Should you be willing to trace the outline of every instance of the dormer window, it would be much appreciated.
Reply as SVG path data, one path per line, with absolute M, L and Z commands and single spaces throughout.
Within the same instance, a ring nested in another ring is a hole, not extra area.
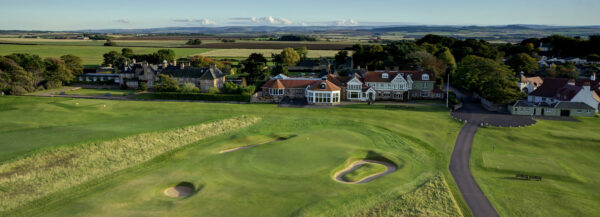
M 429 75 L 427 74 L 422 74 L 422 80 L 429 80 Z
M 320 89 L 326 89 L 326 82 L 325 84 L 324 82 L 320 84 Z
M 381 75 L 383 79 L 388 79 L 389 77 L 388 73 L 382 73 L 382 75 Z

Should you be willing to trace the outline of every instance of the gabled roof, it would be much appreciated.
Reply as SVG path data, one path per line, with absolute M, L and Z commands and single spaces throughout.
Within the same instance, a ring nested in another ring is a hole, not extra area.
M 568 85 L 568 79 L 558 78 L 546 78 L 541 86 L 529 94 L 529 95 L 542 97 L 553 97 L 557 96 L 559 90 L 567 85 Z
M 202 80 L 212 80 L 220 78 L 224 76 L 225 76 L 220 70 L 216 69 L 212 69 L 208 68 L 205 72 L 200 78 Z
M 318 91 L 340 91 L 338 90 L 342 89 L 333 83 L 325 80 L 326 81 L 314 81 L 308 88 L 309 90 Z
M 422 79 L 422 75 L 426 73 L 429 77 L 429 80 L 424 80 L 427 81 L 435 81 L 433 77 L 433 73 L 430 72 L 413 70 L 412 71 L 406 70 L 408 71 L 371 71 L 367 72 L 364 76 L 364 81 L 367 82 L 391 82 L 397 75 L 401 75 L 403 79 L 407 79 L 407 76 L 410 75 L 412 81 L 423 81 Z M 381 74 L 388 73 L 388 78 L 383 78 Z
M 535 86 L 539 86 L 543 84 L 544 82 L 544 81 L 541 77 L 537 76 L 533 77 L 526 77 L 523 75 L 521 75 L 520 78 L 520 82 L 523 83 L 531 83 Z

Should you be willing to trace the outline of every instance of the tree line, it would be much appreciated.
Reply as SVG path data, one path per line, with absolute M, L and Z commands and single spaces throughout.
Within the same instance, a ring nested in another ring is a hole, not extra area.
M 61 56 L 60 58 L 53 58 L 51 57 L 42 59 L 39 55 L 20 53 L 16 53 L 5 56 L 0 56 L 0 91 L 5 94 L 16 95 L 20 95 L 39 90 L 56 88 L 71 82 L 75 76 L 83 72 L 83 66 L 81 58 L 70 54 Z

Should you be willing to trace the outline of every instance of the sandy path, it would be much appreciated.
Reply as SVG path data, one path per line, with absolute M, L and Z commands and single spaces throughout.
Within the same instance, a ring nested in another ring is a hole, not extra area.
M 359 184 L 369 182 L 377 178 L 388 174 L 393 172 L 397 170 L 396 166 L 390 163 L 381 161 L 371 160 L 361 160 L 353 162 L 351 165 L 338 172 L 334 175 L 334 179 L 339 182 L 349 184 Z M 342 179 L 344 175 L 357 169 L 361 166 L 368 163 L 373 163 L 382 165 L 386 167 L 386 171 L 379 173 L 373 174 L 362 179 L 358 181 L 353 182 L 349 182 Z
M 284 140 L 286 139 L 275 139 L 277 140 L 273 140 L 262 143 L 250 145 L 236 148 L 222 150 L 218 153 L 222 153 L 220 154 L 236 151 L 246 149 L 254 147 L 261 145 L 270 143 Z

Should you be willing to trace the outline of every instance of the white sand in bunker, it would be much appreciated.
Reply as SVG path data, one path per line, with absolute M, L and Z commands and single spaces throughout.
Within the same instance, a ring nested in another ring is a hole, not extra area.
M 164 194 L 167 196 L 172 197 L 183 197 L 191 195 L 194 191 L 191 187 L 185 186 L 174 186 L 176 187 L 171 187 L 164 190 Z
M 334 175 L 334 180 L 335 180 L 342 183 L 351 184 L 357 184 L 366 183 L 371 181 L 377 178 L 388 174 L 393 172 L 397 169 L 395 165 L 387 162 L 382 161 L 370 160 L 360 160 L 354 162 L 347 167 L 340 171 L 335 174 Z M 386 167 L 386 171 L 370 175 L 360 180 L 352 182 L 346 181 L 342 178 L 345 175 L 359 168 L 363 165 L 369 163 L 378 164 L 382 165 Z

